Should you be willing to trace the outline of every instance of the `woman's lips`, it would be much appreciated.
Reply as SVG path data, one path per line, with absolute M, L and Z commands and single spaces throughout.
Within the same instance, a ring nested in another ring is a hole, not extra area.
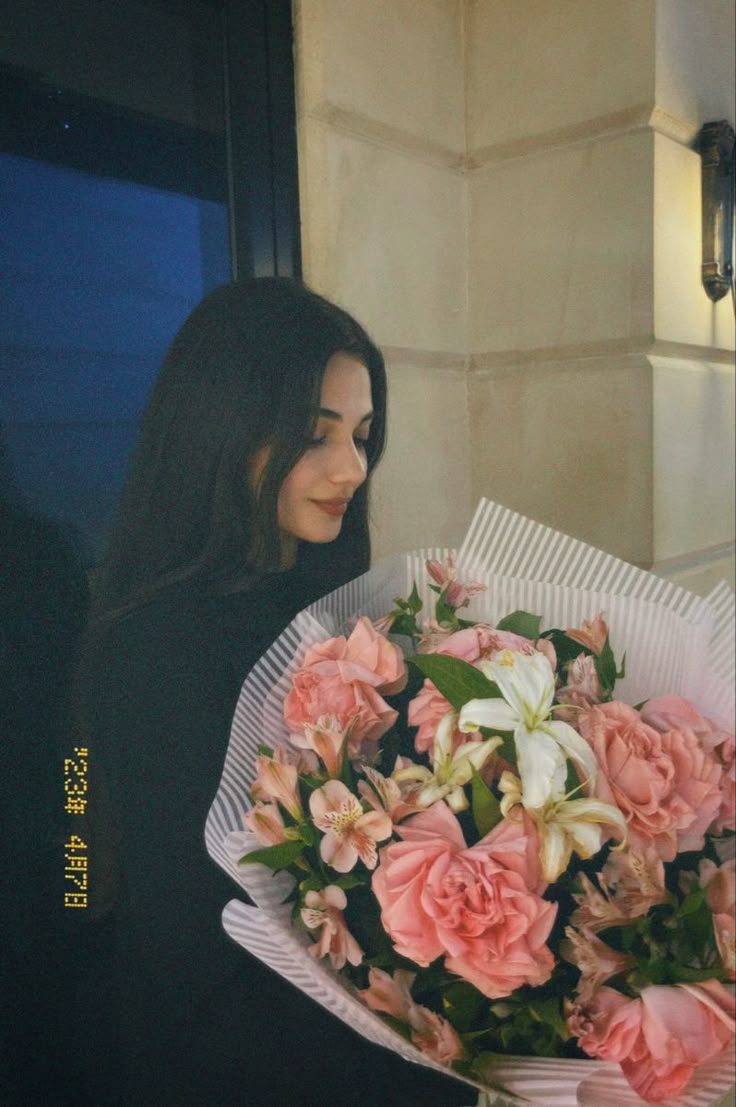
M 344 515 L 349 505 L 350 500 L 312 500 L 313 503 L 327 514 L 333 516 L 340 516 Z

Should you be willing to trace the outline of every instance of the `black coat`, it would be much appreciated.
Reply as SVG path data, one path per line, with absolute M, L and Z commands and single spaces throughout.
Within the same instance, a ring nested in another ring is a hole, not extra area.
M 308 583 L 294 571 L 269 578 L 252 591 L 214 599 L 191 585 L 173 588 L 153 603 L 108 626 L 87 651 L 82 683 L 82 708 L 89 759 L 87 811 L 80 822 L 90 842 L 89 909 L 66 913 L 67 942 L 73 970 L 68 978 L 70 1063 L 79 1061 L 78 1084 L 93 1107 L 263 1107 L 467 1104 L 475 1100 L 473 1089 L 406 1062 L 364 1040 L 230 941 L 219 917 L 226 902 L 243 893 L 209 857 L 204 844 L 204 823 L 220 779 L 233 714 L 244 676 L 293 615 L 315 597 Z

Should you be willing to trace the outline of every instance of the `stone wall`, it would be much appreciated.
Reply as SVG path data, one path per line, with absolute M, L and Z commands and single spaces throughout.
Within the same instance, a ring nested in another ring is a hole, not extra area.
M 487 496 L 630 560 L 698 586 L 730 572 L 733 559 L 733 311 L 728 299 L 712 306 L 700 285 L 700 159 L 691 146 L 702 121 L 733 116 L 733 9 L 728 0 L 522 0 L 297 0 L 295 15 L 304 273 L 312 285 L 356 312 L 386 351 L 391 383 L 390 446 L 377 481 L 374 529 L 378 554 L 431 542 L 452 544 L 462 536 L 478 497 Z

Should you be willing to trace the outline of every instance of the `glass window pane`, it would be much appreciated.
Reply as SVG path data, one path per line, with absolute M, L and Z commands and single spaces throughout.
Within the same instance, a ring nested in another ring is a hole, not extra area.
M 223 112 L 222 25 L 217 5 L 200 2 L 140 2 L 121 5 L 90 0 L 12 4 L 0 3 L 3 32 L 0 56 L 3 114 L 0 136 L 0 202 L 4 214 L 0 258 L 4 279 L 0 288 L 0 371 L 3 387 L 1 438 L 11 485 L 31 509 L 77 529 L 90 561 L 98 554 L 119 496 L 136 427 L 161 358 L 178 326 L 206 291 L 230 278 L 230 264 Z

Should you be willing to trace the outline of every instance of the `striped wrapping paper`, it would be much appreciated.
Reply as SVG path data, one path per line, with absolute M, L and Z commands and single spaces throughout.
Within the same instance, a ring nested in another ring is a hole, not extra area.
M 458 577 L 487 584 L 487 591 L 472 598 L 469 618 L 492 623 L 517 608 L 541 615 L 543 628 L 575 626 L 603 611 L 610 627 L 610 640 L 618 661 L 626 653 L 626 677 L 617 683 L 616 697 L 633 704 L 666 692 L 690 698 L 702 713 L 731 728 L 734 715 L 734 593 L 720 584 L 706 600 L 585 544 L 488 501 L 482 501 L 457 555 Z M 415 580 L 429 612 L 433 599 L 425 566 L 427 558 L 444 558 L 447 549 L 422 549 L 383 561 L 366 574 L 300 612 L 246 678 L 237 707 L 220 785 L 207 819 L 205 836 L 208 853 L 250 896 L 256 908 L 233 899 L 223 913 L 223 926 L 233 939 L 365 1037 L 396 1052 L 409 1061 L 440 1069 L 370 1012 L 347 989 L 343 980 L 324 962 L 316 962 L 308 953 L 309 937 L 292 929 L 283 903 L 292 879 L 257 866 L 238 866 L 238 858 L 259 844 L 243 829 L 241 814 L 251 806 L 248 795 L 258 745 L 288 742 L 288 732 L 282 717 L 282 701 L 309 644 L 348 631 L 354 618 L 362 613 L 375 620 L 393 608 L 393 597 L 408 594 Z M 478 1102 L 497 1107 L 520 1103 L 538 1107 L 640 1107 L 643 1101 L 633 1092 L 617 1066 L 601 1062 L 509 1057 L 494 1067 L 488 1085 L 501 1090 Z M 709 1107 L 727 1093 L 733 1082 L 733 1056 L 723 1056 L 698 1071 L 686 1094 L 662 1107 Z

